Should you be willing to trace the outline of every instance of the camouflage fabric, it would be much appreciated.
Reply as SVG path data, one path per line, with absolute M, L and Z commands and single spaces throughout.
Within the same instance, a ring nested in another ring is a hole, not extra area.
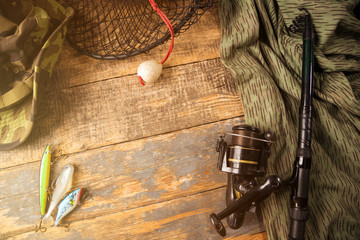
M 267 174 L 278 174 L 283 180 L 291 176 L 296 152 L 299 108 L 301 92 L 302 47 L 302 33 L 293 34 L 287 30 L 300 12 L 297 8 L 304 7 L 311 13 L 316 33 L 314 87 L 314 110 L 312 151 L 313 149 L 309 196 L 310 215 L 306 227 L 306 239 L 360 239 L 360 92 L 360 36 L 359 1 L 351 0 L 347 1 L 309 0 L 292 1 L 288 0 L 254 0 L 250 1 L 236 0 L 222 0 L 220 4 L 220 15 L 222 30 L 222 35 L 220 51 L 222 60 L 238 81 L 240 95 L 243 101 L 246 122 L 263 130 L 272 130 L 276 135 L 276 142 L 272 145 Z M 285 187 L 279 192 L 271 195 L 263 204 L 262 211 L 265 225 L 269 239 L 288 239 L 289 223 L 290 187 Z
M 38 88 L 38 80 L 45 81 L 49 79 L 53 68 L 58 58 L 66 33 L 66 29 L 65 25 L 73 14 L 73 10 L 60 4 L 54 0 L 1 0 L 0 3 L 0 113 L 0 150 L 9 150 L 19 145 L 26 140 L 32 130 L 36 108 L 36 103 Z

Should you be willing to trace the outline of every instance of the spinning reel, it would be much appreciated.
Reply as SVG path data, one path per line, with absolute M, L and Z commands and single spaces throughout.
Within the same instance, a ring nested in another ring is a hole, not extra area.
M 232 127 L 233 133 L 226 133 L 232 136 L 231 145 L 228 145 L 222 135 L 217 144 L 217 150 L 219 154 L 217 169 L 228 173 L 228 183 L 226 193 L 226 204 L 227 208 L 218 214 L 211 214 L 210 218 L 213 225 L 216 230 L 220 235 L 225 236 L 226 232 L 225 228 L 220 220 L 227 217 L 228 226 L 233 229 L 239 229 L 243 224 L 246 211 L 253 207 L 259 202 L 263 200 L 275 190 L 280 189 L 281 181 L 277 176 L 270 176 L 265 183 L 259 184 L 257 178 L 265 176 L 266 168 L 266 163 L 270 153 L 269 147 L 275 136 L 270 132 L 260 133 L 259 129 L 248 125 L 241 125 Z M 247 194 L 250 190 L 251 192 Z

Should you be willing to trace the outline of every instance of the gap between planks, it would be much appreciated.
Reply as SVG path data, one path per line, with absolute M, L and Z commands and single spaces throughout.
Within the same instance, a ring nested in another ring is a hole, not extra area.
M 85 86 L 94 83 L 96 83 L 109 81 L 117 78 L 128 77 L 134 77 L 132 78 L 136 79 L 137 73 L 129 73 L 124 75 L 118 76 L 114 76 L 102 79 L 91 81 L 93 82 L 88 82 L 76 85 L 76 84 L 70 86 L 66 86 L 65 88 L 62 89 L 71 89 L 73 88 Z M 167 67 L 163 67 L 163 72 L 166 69 L 170 69 L 178 67 L 181 67 L 193 64 L 211 61 L 216 60 L 222 60 L 218 57 L 214 57 L 212 58 L 208 58 L 201 60 L 197 60 L 192 62 L 180 64 L 172 65 Z M 218 88 L 219 88 L 226 85 L 220 85 L 222 86 L 218 86 Z M 139 86 L 142 87 L 144 86 Z
M 224 186 L 226 175 L 217 171 L 215 160 L 217 156 L 214 145 L 218 136 L 230 130 L 232 126 L 243 121 L 239 118 L 206 125 L 138 141 L 119 144 L 96 150 L 90 150 L 65 158 L 60 158 L 58 163 L 52 168 L 51 179 L 58 175 L 65 164 L 71 163 L 75 165 L 76 169 L 73 188 L 84 187 L 92 192 L 95 199 L 83 206 L 77 216 L 81 218 L 88 218 L 106 214 L 113 211 L 118 212 L 135 207 L 140 207 L 196 194 Z M 0 173 L 0 184 L 3 190 L 2 194 L 7 198 L 2 200 L 1 211 L 11 211 L 11 215 L 3 215 L 1 222 L 10 223 L 9 227 L 17 227 L 16 221 L 20 216 L 27 227 L 37 220 L 38 197 L 37 190 L 39 165 L 36 163 L 9 170 Z M 18 197 L 18 192 L 23 192 L 25 197 Z M 108 205 L 107 209 L 103 209 L 103 204 Z M 15 176 L 9 180 L 8 175 Z M 21 209 L 15 208 L 22 205 Z M 29 190 L 35 194 L 29 194 Z
M 47 143 L 51 143 L 59 148 L 64 149 L 63 153 L 66 154 L 127 141 L 174 131 L 234 117 L 243 116 L 242 103 L 236 92 L 236 86 L 230 73 L 221 64 L 219 60 L 213 60 L 205 63 L 188 64 L 192 67 L 177 67 L 164 73 L 167 79 L 172 79 L 172 83 L 161 82 L 146 89 L 140 88 L 134 82 L 121 89 L 122 83 L 128 83 L 129 77 L 118 78 L 102 83 L 96 83 L 71 90 L 60 91 L 52 89 L 54 84 L 62 79 L 54 79 L 54 83 L 46 85 L 43 93 L 39 94 L 38 111 L 34 128 L 29 139 L 22 145 L 11 151 L 2 152 L 0 164 L 1 168 L 17 165 L 39 159 L 39 153 Z M 53 92 L 50 98 L 45 93 Z M 142 104 L 138 104 L 143 99 L 148 99 Z M 205 74 L 209 66 L 212 70 Z
M 185 198 L 175 199 L 165 202 L 140 207 L 135 209 L 113 213 L 92 218 L 77 220 L 71 218 L 70 232 L 66 232 L 61 228 L 50 227 L 46 233 L 34 233 L 30 231 L 22 233 L 18 231 L 11 235 L 3 235 L 5 238 L 14 239 L 78 239 L 78 237 L 93 239 L 98 239 L 102 238 L 109 239 L 164 239 L 162 233 L 171 232 L 174 236 L 166 237 L 166 239 L 221 239 L 209 223 L 209 216 L 213 211 L 217 212 L 224 207 L 226 201 L 214 201 L 214 197 L 217 198 L 223 196 L 225 190 L 221 188 L 192 196 L 189 196 Z M 238 236 L 241 234 L 261 231 L 262 227 L 252 223 L 249 225 L 250 222 L 254 222 L 255 215 L 248 215 L 242 229 L 237 230 L 227 229 L 228 234 L 226 239 L 247 239 L 254 234 L 248 234 L 244 236 Z M 263 233 L 254 235 L 264 237 Z M 77 214 L 76 210 L 73 214 Z M 132 238 L 127 237 L 132 236 Z
M 238 115 L 240 116 L 230 117 L 232 118 L 223 119 L 216 121 L 200 124 L 198 125 L 172 131 L 155 134 L 151 136 L 147 136 L 140 138 L 131 139 L 120 142 L 112 143 L 107 145 L 95 147 L 79 151 L 75 151 L 70 153 L 62 154 L 52 154 L 53 161 L 57 162 L 56 161 L 56 158 L 59 158 L 70 157 L 71 155 L 81 153 L 86 151 L 95 150 L 101 149 L 105 147 L 108 147 L 124 143 L 128 143 L 133 141 L 144 140 L 163 135 L 180 132 L 184 130 L 192 130 L 190 129 L 201 127 L 210 124 L 220 123 L 229 120 L 235 120 L 240 118 L 244 118 L 244 115 Z M 18 167 L 21 167 L 28 164 L 39 163 L 41 162 L 41 155 L 37 160 L 31 161 L 21 164 L 11 166 L 3 168 L 0 168 L 1 172 L 3 170 L 7 170 Z M 2 199 L 1 197 L 0 200 Z

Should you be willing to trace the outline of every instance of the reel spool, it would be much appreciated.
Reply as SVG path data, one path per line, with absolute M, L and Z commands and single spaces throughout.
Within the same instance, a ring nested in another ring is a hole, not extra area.
M 266 166 L 266 160 L 270 153 L 269 148 L 269 144 L 272 143 L 273 134 L 270 132 L 266 132 L 262 135 L 258 128 L 247 125 L 241 125 L 232 127 L 233 133 L 225 133 L 228 135 L 232 135 L 231 145 L 227 146 L 227 144 L 224 140 L 224 137 L 220 137 L 218 142 L 217 151 L 219 152 L 218 167 L 219 170 L 230 173 L 253 176 L 262 176 L 265 174 Z
M 241 125 L 232 127 L 233 133 L 226 133 L 226 135 L 231 135 L 231 145 L 229 145 L 225 142 L 224 137 L 220 137 L 217 146 L 217 151 L 219 152 L 218 169 L 228 173 L 228 183 L 226 193 L 226 206 L 229 207 L 237 200 L 249 191 L 258 185 L 256 177 L 261 177 L 265 175 L 266 169 L 266 161 L 270 154 L 269 147 L 274 137 L 271 132 L 260 133 L 258 128 L 247 125 Z M 227 221 L 230 228 L 237 229 L 243 225 L 245 215 L 245 211 L 241 210 L 242 211 L 237 211 L 228 216 Z

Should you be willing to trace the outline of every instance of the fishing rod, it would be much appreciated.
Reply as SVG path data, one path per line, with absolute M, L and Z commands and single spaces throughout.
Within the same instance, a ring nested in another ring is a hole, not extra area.
M 293 173 L 289 180 L 285 183 L 291 186 L 290 211 L 290 226 L 289 239 L 305 239 L 305 225 L 309 215 L 308 204 L 308 197 L 310 176 L 310 172 L 312 157 L 311 143 L 312 121 L 312 109 L 313 87 L 314 50 L 314 41 L 315 37 L 314 28 L 312 23 L 311 16 L 306 9 L 301 9 L 305 14 L 298 20 L 300 21 L 299 26 L 305 25 L 303 40 L 303 57 L 302 80 L 302 85 L 301 104 L 299 110 L 299 121 L 298 144 L 296 154 L 296 158 L 294 162 L 294 168 Z
M 301 7 L 302 14 L 295 18 L 290 28 L 292 32 L 303 31 L 303 48 L 302 81 L 301 100 L 299 110 L 299 120 L 298 143 L 291 177 L 283 181 L 278 176 L 274 175 L 267 177 L 264 181 L 260 182 L 257 178 L 265 175 L 266 165 L 266 161 L 270 153 L 269 146 L 272 142 L 273 135 L 269 132 L 264 134 L 260 134 L 258 129 L 247 125 L 235 126 L 232 133 L 233 137 L 231 144 L 229 147 L 222 136 L 218 142 L 217 149 L 219 153 L 218 166 L 219 170 L 223 171 L 228 173 L 228 182 L 226 200 L 227 206 L 224 210 L 217 214 L 214 213 L 210 215 L 211 223 L 217 232 L 222 236 L 226 236 L 226 230 L 221 220 L 227 218 L 229 227 L 236 229 L 240 228 L 243 223 L 245 213 L 252 207 L 257 205 L 268 197 L 272 193 L 280 190 L 284 185 L 291 186 L 289 218 L 290 216 L 289 240 L 301 240 L 305 239 L 305 228 L 309 213 L 308 202 L 311 163 L 312 159 L 311 154 L 312 110 L 313 84 L 314 52 L 314 43 L 315 35 L 310 13 L 305 9 Z

